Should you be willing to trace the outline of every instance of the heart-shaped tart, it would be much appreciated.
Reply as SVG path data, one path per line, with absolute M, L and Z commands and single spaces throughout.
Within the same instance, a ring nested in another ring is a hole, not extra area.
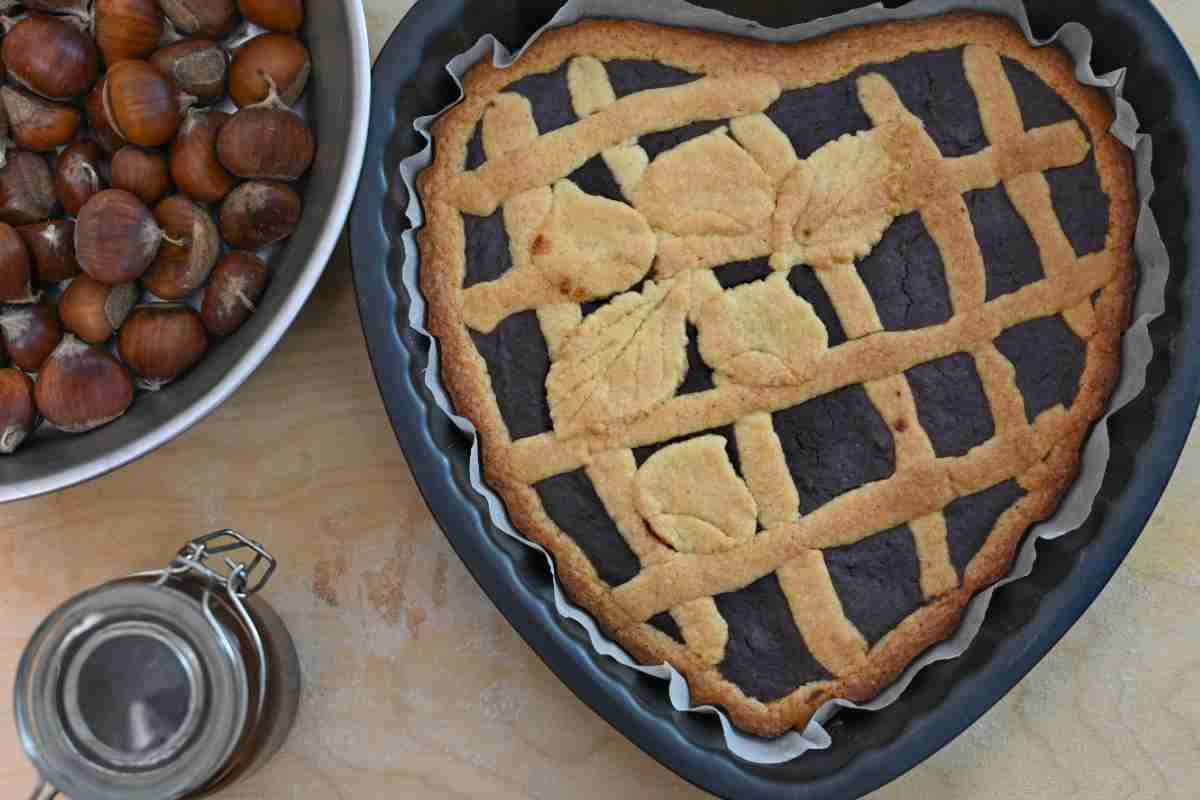
M 962 14 L 861 28 L 789 46 L 630 22 L 592 21 L 548 32 L 507 70 L 483 62 L 466 75 L 464 100 L 436 121 L 434 162 L 418 181 L 428 224 L 419 232 L 422 281 L 450 395 L 481 432 L 485 478 L 504 499 L 516 528 L 552 552 L 566 590 L 622 645 L 645 663 L 670 662 L 687 677 L 695 703 L 719 703 L 742 729 L 768 736 L 801 726 L 830 698 L 870 699 L 921 652 L 952 633 L 970 597 L 1005 575 L 1023 534 L 1054 511 L 1076 474 L 1081 446 L 1114 387 L 1136 270 L 1132 249 L 1137 204 L 1129 153 L 1108 133 L 1114 113 L 1103 95 L 1076 82 L 1069 56 L 1053 47 L 1034 49 L 1007 19 Z

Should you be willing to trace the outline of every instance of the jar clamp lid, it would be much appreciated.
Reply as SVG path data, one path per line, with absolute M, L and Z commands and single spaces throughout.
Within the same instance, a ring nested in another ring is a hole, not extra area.
M 261 635 L 244 601 L 264 586 L 275 571 L 276 561 L 260 545 L 228 529 L 189 542 L 165 569 L 137 575 L 82 593 L 54 612 L 38 629 L 22 657 L 17 674 L 14 708 L 22 745 L 46 782 L 33 796 L 56 789 L 70 797 L 91 800 L 174 800 L 206 786 L 227 767 L 250 721 L 260 719 L 267 694 L 267 655 Z M 240 636 L 252 643 L 248 660 Z M 245 561 L 234 560 L 237 553 L 253 555 Z

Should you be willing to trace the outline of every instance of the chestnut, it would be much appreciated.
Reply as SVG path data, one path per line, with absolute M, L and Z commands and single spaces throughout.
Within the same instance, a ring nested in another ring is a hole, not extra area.
M 217 227 L 208 211 L 184 195 L 176 195 L 162 201 L 154 211 L 155 219 L 169 238 L 162 246 L 155 260 L 142 279 L 143 285 L 156 296 L 165 300 L 182 300 L 206 282 L 220 254 L 221 242 Z
M 206 331 L 198 313 L 189 306 L 180 304 L 155 304 L 136 307 L 122 327 L 118 336 L 118 352 L 122 360 L 139 377 L 138 386 L 153 391 L 157 391 L 183 374 L 201 360 L 207 349 L 208 344 Z
M 256 305 L 265 290 L 270 274 L 267 264 L 254 253 L 235 250 L 224 257 L 214 270 L 204 293 L 201 314 L 205 327 L 211 335 L 221 337 L 227 336 L 239 329 L 256 309 Z
M 0 102 L 0 164 L 2 164 L 7 152 L 8 147 L 12 144 L 10 138 L 11 128 L 7 112 L 2 102 Z
M 63 326 L 83 340 L 93 344 L 104 344 L 119 330 L 138 301 L 140 294 L 136 284 L 131 283 L 112 286 L 98 282 L 86 275 L 82 275 L 73 280 L 60 299 L 59 312 Z
M 287 33 L 296 33 L 304 22 L 304 0 L 237 0 L 238 9 L 247 20 L 269 30 Z
M 11 78 L 21 85 L 51 100 L 68 100 L 87 93 L 96 81 L 99 73 L 99 58 L 95 44 L 89 36 L 64 18 L 43 14 L 30 14 L 12 27 L 0 42 L 0 55 Z
M 28 250 L 20 234 L 8 224 L 0 223 L 0 302 L 19 303 L 36 301 L 32 287 L 32 267 Z
M 232 31 L 238 19 L 238 14 L 233 0 L 159 0 L 159 5 L 178 31 L 187 36 L 200 36 L 219 38 L 224 36 Z
M 102 149 L 95 139 L 85 138 L 73 143 L 59 155 L 55 167 L 55 184 L 58 197 L 67 215 L 76 216 L 87 200 L 104 188 L 101 172 L 103 157 Z
M 92 131 L 92 135 L 106 152 L 113 153 L 126 144 L 125 140 L 112 126 L 108 118 L 104 99 L 107 87 L 107 80 L 103 76 L 86 98 L 85 107 L 87 118 Z
M 33 381 L 25 374 L 16 368 L 0 369 L 0 454 L 13 454 L 34 430 L 37 415 Z
M 224 98 L 227 92 L 229 61 L 226 51 L 216 42 L 203 39 L 190 39 L 180 41 L 158 50 L 149 60 L 153 66 L 173 81 L 183 91 L 195 97 L 202 103 L 214 103 Z
M 315 140 L 311 130 L 304 120 L 285 107 L 272 90 L 271 96 L 262 104 L 241 109 L 221 130 L 217 142 L 218 156 L 222 164 L 235 176 L 251 179 L 296 180 L 310 168 L 315 154 Z
M 57 14 L 69 14 L 85 20 L 90 18 L 90 0 L 23 0 L 23 4 L 30 10 L 49 12 Z
M 134 399 L 134 384 L 127 369 L 105 350 L 86 343 L 71 335 L 67 335 L 46 362 L 37 380 L 35 397 L 38 410 L 49 423 L 68 433 L 83 433 L 102 426 L 120 417 L 128 410 Z
M 143 58 L 153 53 L 164 33 L 165 25 L 163 17 L 155 0 L 96 0 L 94 10 L 94 30 L 96 42 L 105 61 L 111 67 L 122 60 Z
M 272 181 L 250 181 L 239 186 L 226 198 L 220 210 L 220 223 L 222 236 L 231 247 L 243 250 L 256 250 L 286 238 L 292 234 L 300 220 L 302 209 L 302 200 L 299 194 L 286 184 Z
M 76 223 L 75 236 L 76 256 L 84 272 L 99 281 L 110 284 L 128 283 L 138 279 L 152 263 L 161 245 L 163 234 L 150 211 L 136 196 L 123 190 L 109 189 L 96 194 L 82 209 Z
M 42 155 L 24 150 L 16 150 L 8 153 L 6 161 L 0 168 L 0 221 L 16 226 L 38 222 L 49 219 L 56 205 L 54 179 L 47 161 Z
M 195 200 L 212 203 L 220 202 L 238 182 L 223 166 L 217 156 L 216 143 L 219 132 L 232 116 L 224 112 L 192 109 L 187 114 L 172 147 L 170 155 L 170 171 L 176 185 Z
M 171 184 L 167 160 L 161 153 L 129 145 L 116 152 L 111 163 L 111 187 L 131 192 L 148 205 L 156 203 L 169 191 Z
M 25 90 L 5 85 L 0 91 L 0 98 L 9 121 L 11 134 L 17 145 L 34 151 L 48 151 L 55 150 L 72 140 L 82 124 L 82 115 L 79 110 L 70 105 L 50 101 Z
M 235 52 L 229 72 L 229 88 L 232 99 L 240 108 L 259 103 L 268 98 L 273 84 L 282 102 L 293 106 L 304 92 L 311 72 L 311 59 L 307 47 L 294 37 L 277 33 L 266 33 L 249 40 Z
M 69 219 L 59 219 L 22 226 L 17 229 L 24 241 L 32 257 L 33 263 L 33 274 L 37 281 L 49 283 L 58 283 L 73 278 L 81 273 L 81 269 L 75 256 L 74 245 L 75 222 Z
M 181 122 L 183 110 L 183 101 L 172 81 L 146 61 L 128 60 L 112 65 L 107 73 L 104 97 L 104 105 L 108 120 L 114 130 L 127 141 L 145 147 L 158 147 L 172 140 Z
M 45 303 L 34 304 L 10 306 L 0 312 L 0 327 L 9 356 L 14 365 L 26 372 L 37 373 L 58 344 L 63 334 L 55 307 Z

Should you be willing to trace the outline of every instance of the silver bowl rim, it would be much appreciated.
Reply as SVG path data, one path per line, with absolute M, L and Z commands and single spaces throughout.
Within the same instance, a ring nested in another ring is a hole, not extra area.
M 146 455 L 181 435 L 217 409 L 242 385 L 273 350 L 293 323 L 317 284 L 341 236 L 352 205 L 363 165 L 370 119 L 371 81 L 371 56 L 364 8 L 360 0 L 343 0 L 342 6 L 348 16 L 350 39 L 349 59 L 355 85 L 363 88 L 352 100 L 353 115 L 345 157 L 345 167 L 339 178 L 325 226 L 291 290 L 266 329 L 234 363 L 222 378 L 200 397 L 163 424 L 120 447 L 73 466 L 42 477 L 0 486 L 0 504 L 48 494 L 89 481 L 116 470 Z

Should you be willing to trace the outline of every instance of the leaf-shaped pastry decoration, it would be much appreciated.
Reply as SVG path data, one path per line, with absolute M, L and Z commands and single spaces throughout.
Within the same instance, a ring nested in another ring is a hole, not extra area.
M 627 204 L 587 194 L 569 180 L 561 180 L 552 189 L 533 190 L 508 201 L 503 212 L 512 243 L 514 268 L 496 280 L 474 285 L 463 293 L 463 316 L 469 327 L 488 333 L 505 318 L 519 312 L 562 303 L 579 303 L 611 296 L 632 287 L 648 273 L 657 251 L 658 239 L 641 214 Z
M 531 245 L 532 263 L 559 293 L 562 301 L 582 302 L 610 296 L 634 286 L 649 270 L 657 250 L 657 238 L 642 215 L 626 204 L 585 193 L 569 180 L 561 180 L 554 186 L 554 205 Z
M 558 360 L 552 366 L 546 384 L 551 413 L 557 435 L 568 437 L 588 431 L 602 431 L 614 422 L 640 417 L 672 397 L 687 373 L 686 318 L 690 303 L 690 275 L 661 283 L 648 282 L 641 293 L 625 293 L 586 318 L 562 346 Z
M 819 149 L 808 159 L 798 163 L 782 187 L 772 226 L 772 267 L 782 269 L 802 263 L 818 268 L 851 263 L 868 255 L 901 210 L 899 199 L 904 189 L 903 160 L 894 157 L 898 148 L 895 130 L 878 128 L 868 132 L 845 136 Z
M 757 505 L 752 495 L 731 464 L 726 449 L 726 441 L 722 436 L 706 435 L 664 448 L 649 458 L 638 471 L 635 478 L 635 501 L 637 509 L 657 536 L 680 553 L 712 553 L 732 549 L 756 533 Z
M 765 280 L 739 286 L 707 301 L 702 308 L 697 322 L 700 353 L 705 362 L 737 384 L 756 386 L 794 386 L 805 381 L 815 360 L 828 346 L 828 332 L 808 302 L 793 292 L 784 274 L 780 273 Z
M 739 235 L 766 228 L 775 209 L 775 188 L 770 178 L 746 151 L 730 138 L 725 127 L 685 142 L 661 155 L 650 164 L 633 194 L 633 202 L 656 229 L 676 235 Z

